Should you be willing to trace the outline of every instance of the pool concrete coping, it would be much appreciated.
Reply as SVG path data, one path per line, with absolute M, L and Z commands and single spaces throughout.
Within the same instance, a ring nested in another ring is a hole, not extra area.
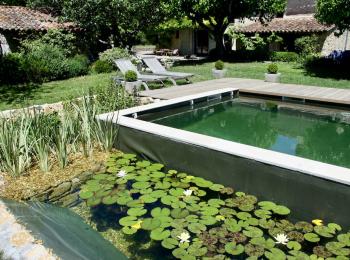
M 237 88 L 226 88 L 217 90 L 166 100 L 142 106 L 135 107 L 114 112 L 98 115 L 97 119 L 115 123 L 121 126 L 168 138 L 176 141 L 198 146 L 244 158 L 260 162 L 266 164 L 302 173 L 347 185 L 350 185 L 350 169 L 295 156 L 256 147 L 205 135 L 178 129 L 140 120 L 126 115 L 133 115 L 137 116 L 138 113 L 186 102 L 197 99 L 228 93 L 240 92 Z

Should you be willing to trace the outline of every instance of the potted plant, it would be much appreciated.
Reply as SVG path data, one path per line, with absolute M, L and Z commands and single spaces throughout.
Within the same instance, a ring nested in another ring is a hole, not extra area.
M 224 78 L 224 77 L 226 73 L 226 69 L 224 69 L 225 64 L 224 63 L 223 61 L 219 60 L 215 62 L 214 67 L 216 68 L 212 69 L 212 71 L 213 77 L 217 79 Z
M 133 94 L 139 90 L 141 86 L 142 82 L 143 81 L 137 80 L 138 77 L 136 72 L 132 70 L 130 70 L 126 72 L 124 76 L 125 81 L 124 82 L 124 87 L 127 92 Z
M 267 68 L 267 73 L 265 73 L 265 81 L 268 82 L 279 83 L 280 81 L 281 74 L 279 73 L 278 72 L 278 68 L 277 64 L 273 63 L 271 63 Z

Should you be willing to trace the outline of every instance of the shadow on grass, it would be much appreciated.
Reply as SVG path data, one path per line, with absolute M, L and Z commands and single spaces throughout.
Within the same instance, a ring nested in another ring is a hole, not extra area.
M 344 65 L 335 65 L 329 66 L 331 65 L 327 66 L 308 66 L 304 68 L 305 72 L 304 74 L 307 76 L 322 78 L 325 78 L 339 80 L 350 80 L 350 78 L 349 67 Z
M 26 84 L 24 85 L 4 85 L 0 86 L 0 110 L 3 104 L 4 105 L 10 105 L 17 108 L 23 107 L 29 104 L 29 100 L 33 99 L 37 94 L 41 92 L 39 84 Z
M 132 255 L 129 259 L 141 260 L 145 259 L 156 260 L 165 260 L 175 258 L 171 255 L 171 251 L 166 249 L 161 246 L 160 242 L 152 241 L 149 236 L 149 231 L 139 230 L 136 234 L 132 235 L 123 235 L 128 243 L 126 246 L 128 251 Z M 108 206 L 100 205 L 91 209 L 92 216 L 91 221 L 95 223 L 98 231 L 101 232 L 108 232 L 109 229 L 112 229 L 122 234 L 122 227 L 119 223 L 119 219 L 126 216 L 126 212 L 120 210 L 120 208 L 116 206 Z

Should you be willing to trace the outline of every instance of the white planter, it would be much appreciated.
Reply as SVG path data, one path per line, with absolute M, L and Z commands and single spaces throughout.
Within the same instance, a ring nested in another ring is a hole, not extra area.
M 222 70 L 212 69 L 212 71 L 213 77 L 217 79 L 224 78 L 227 70 L 226 69 Z
M 127 92 L 131 94 L 135 94 L 136 93 L 141 89 L 142 82 L 141 80 L 137 80 L 139 81 L 129 82 L 123 81 L 122 84 Z
M 280 82 L 281 74 L 282 73 L 273 74 L 265 73 L 265 81 L 268 82 L 278 83 Z

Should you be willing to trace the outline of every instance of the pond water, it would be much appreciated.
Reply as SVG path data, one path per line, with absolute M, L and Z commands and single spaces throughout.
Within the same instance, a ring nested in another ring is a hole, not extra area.
M 266 101 L 261 101 L 247 102 L 247 100 L 238 98 L 234 100 L 225 101 L 208 105 L 201 104 L 191 108 L 171 109 L 165 112 L 160 112 L 140 117 L 146 120 L 162 125 L 189 131 L 257 147 L 331 164 L 350 168 L 350 158 L 349 154 L 350 144 L 350 125 L 342 122 L 341 117 L 345 118 L 349 114 L 346 111 L 338 112 L 337 116 L 324 115 L 324 109 L 320 109 L 320 113 L 307 111 L 299 105 L 292 108 L 281 108 L 272 102 Z

